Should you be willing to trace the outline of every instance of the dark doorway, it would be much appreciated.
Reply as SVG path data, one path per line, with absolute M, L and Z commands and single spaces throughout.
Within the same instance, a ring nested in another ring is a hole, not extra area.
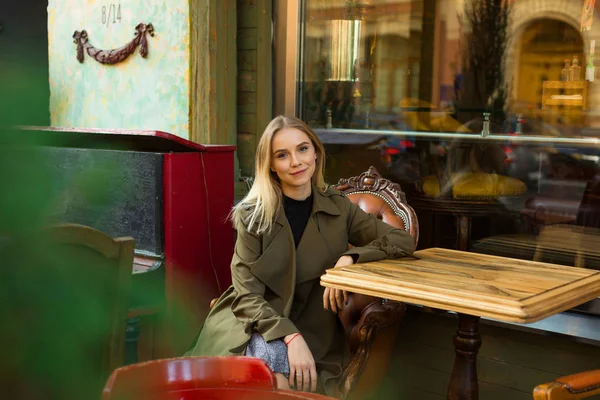
M 1 2 L 0 11 L 0 125 L 26 124 L 49 125 L 49 88 L 48 57 L 47 0 L 9 0 Z

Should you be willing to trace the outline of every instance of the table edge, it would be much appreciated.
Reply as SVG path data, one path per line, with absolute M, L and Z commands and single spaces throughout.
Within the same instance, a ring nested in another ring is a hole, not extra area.
M 383 288 L 364 287 L 365 281 L 344 277 L 336 282 L 331 281 L 332 275 L 327 272 L 320 277 L 320 284 L 325 287 L 341 289 L 357 293 L 409 303 L 494 319 L 507 322 L 514 322 L 523 324 L 532 323 L 567 310 L 591 300 L 600 296 L 600 272 L 577 280 L 567 285 L 575 287 L 565 291 L 564 285 L 537 296 L 532 296 L 523 300 L 507 299 L 503 301 L 496 299 L 492 302 L 485 302 L 481 300 L 481 295 L 462 299 L 437 293 L 437 300 L 431 300 L 431 295 L 423 290 L 411 288 L 412 294 L 406 293 L 399 294 Z M 588 291 L 585 296 L 574 297 L 575 292 Z

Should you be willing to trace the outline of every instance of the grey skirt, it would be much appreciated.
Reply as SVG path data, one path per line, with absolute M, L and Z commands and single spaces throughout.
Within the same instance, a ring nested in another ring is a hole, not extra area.
M 263 359 L 274 373 L 282 373 L 287 379 L 289 376 L 289 367 L 287 347 L 283 341 L 284 340 L 278 339 L 266 342 L 260 334 L 253 333 L 246 349 L 246 356 Z

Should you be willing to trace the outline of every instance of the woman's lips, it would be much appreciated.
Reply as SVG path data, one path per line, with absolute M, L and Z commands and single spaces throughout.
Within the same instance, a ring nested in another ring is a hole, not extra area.
M 290 174 L 292 175 L 295 176 L 297 176 L 305 172 L 308 169 L 305 169 L 300 171 Z

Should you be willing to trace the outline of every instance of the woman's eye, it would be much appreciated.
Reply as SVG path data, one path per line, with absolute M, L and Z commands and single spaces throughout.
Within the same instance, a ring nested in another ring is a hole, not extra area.
M 276 158 L 281 159 L 285 157 L 287 155 L 284 153 L 279 153 L 276 157 Z
M 300 148 L 300 152 L 301 151 L 303 152 L 308 150 L 308 146 L 304 146 Z

